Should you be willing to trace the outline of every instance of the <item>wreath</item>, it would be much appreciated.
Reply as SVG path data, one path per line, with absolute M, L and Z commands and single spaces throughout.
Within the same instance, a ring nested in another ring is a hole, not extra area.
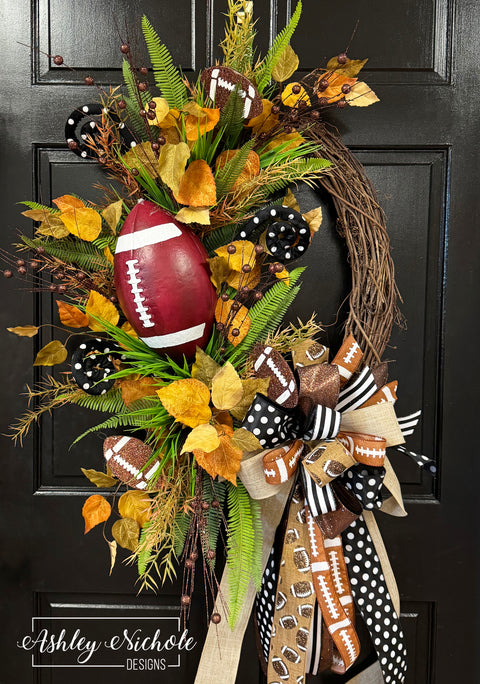
M 73 153 L 101 164 L 105 172 L 104 199 L 96 204 L 71 194 L 53 199 L 53 207 L 27 201 L 23 214 L 37 222 L 33 238 L 23 234 L 16 249 L 30 257 L 7 256 L 6 278 L 14 274 L 33 280 L 34 290 L 53 292 L 67 340 L 54 339 L 38 351 L 34 366 L 49 367 L 69 361 L 70 368 L 59 376 L 48 374 L 27 393 L 32 405 L 13 427 L 13 438 L 19 441 L 44 414 L 68 403 L 110 415 L 74 441 L 94 431 L 109 432 L 103 443 L 105 470 L 82 469 L 85 476 L 103 492 L 88 497 L 82 508 L 86 533 L 102 523 L 113 570 L 119 546 L 129 551 L 138 569 L 140 587 L 154 589 L 182 569 L 181 614 L 188 621 L 196 574 L 204 577 L 209 627 L 196 682 L 210 681 L 212 669 L 221 656 L 221 683 L 234 682 L 244 631 L 253 607 L 257 628 L 259 657 L 269 682 L 303 682 L 306 674 L 328 669 L 343 674 L 357 661 L 361 646 L 355 626 L 355 609 L 362 616 L 379 659 L 367 672 L 387 683 L 405 681 L 406 653 L 400 624 L 398 591 L 372 511 L 379 509 L 396 515 L 404 513 L 399 484 L 385 451 L 394 446 L 434 473 L 433 462 L 402 445 L 419 420 L 419 412 L 399 419 L 394 412 L 397 382 L 389 382 L 382 358 L 393 324 L 401 320 L 385 218 L 363 168 L 324 119 L 326 110 L 369 106 L 379 100 L 359 74 L 366 61 L 340 54 L 299 81 L 291 81 L 299 61 L 289 42 L 301 16 L 301 1 L 263 59 L 255 57 L 253 2 L 229 0 L 222 62 L 204 69 L 194 83 L 184 77 L 148 19 L 143 16 L 142 27 L 153 69 L 137 63 L 129 42 L 122 44 L 124 89 L 97 87 L 98 101 L 76 108 L 66 122 L 66 141 Z M 298 182 L 326 189 L 335 206 L 339 231 L 347 244 L 352 282 L 344 341 L 332 356 L 320 340 L 322 331 L 314 313 L 307 322 L 281 324 L 301 286 L 302 258 L 322 224 L 321 206 L 304 213 L 295 195 Z M 35 337 L 40 326 L 26 325 L 8 329 L 19 336 Z M 220 579 L 216 560 L 226 553 L 226 566 Z

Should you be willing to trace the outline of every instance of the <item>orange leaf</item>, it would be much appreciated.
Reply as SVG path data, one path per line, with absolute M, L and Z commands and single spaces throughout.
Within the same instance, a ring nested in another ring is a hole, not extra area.
M 252 128 L 255 134 L 262 132 L 268 132 L 277 125 L 279 118 L 279 114 L 272 114 L 271 111 L 272 107 L 274 106 L 272 102 L 266 99 L 262 99 L 263 108 L 262 113 L 259 115 L 250 119 L 246 124 L 246 126 Z
M 319 77 L 320 80 L 325 79 L 330 83 L 326 89 L 318 93 L 319 98 L 323 97 L 327 98 L 330 102 L 335 102 L 343 98 L 344 94 L 341 89 L 343 85 L 353 86 L 357 80 L 356 78 L 349 78 L 334 72 L 326 72 Z
M 62 212 L 67 212 L 76 209 L 85 208 L 85 203 L 81 200 L 71 195 L 64 195 L 52 201 Z
M 211 410 L 209 406 L 210 398 L 210 392 L 204 383 L 194 378 L 188 378 L 175 381 L 156 391 L 165 409 L 177 420 L 185 425 L 193 428 L 201 424 L 210 422 L 211 416 Z
M 158 387 L 153 378 L 147 377 L 142 378 L 130 379 L 124 378 L 121 382 L 121 392 L 123 401 L 127 406 L 135 401 L 143 398 L 147 396 L 156 396 L 156 388 Z
M 78 328 L 87 327 L 89 324 L 89 317 L 75 306 L 67 304 L 67 303 L 57 300 L 57 304 L 60 320 L 63 325 L 74 328 Z
M 241 305 L 237 312 L 232 312 L 232 306 L 234 299 L 224 302 L 219 298 L 217 302 L 215 313 L 216 322 L 222 322 L 227 329 L 227 339 L 236 347 L 245 337 L 250 329 L 251 321 L 248 314 L 248 310 L 245 306 Z M 233 330 L 238 330 L 239 334 L 235 336 L 232 333 Z
M 260 171 L 260 159 L 257 153 L 251 150 L 248 155 L 247 160 L 232 188 L 234 190 L 236 189 L 244 183 L 250 180 L 258 175 Z M 239 150 L 224 150 L 218 157 L 215 165 L 217 170 L 222 168 L 236 155 Z
M 193 453 L 199 465 L 212 477 L 219 475 L 229 481 L 236 487 L 236 476 L 240 468 L 242 457 L 242 451 L 234 446 L 231 441 L 231 437 L 233 434 L 233 429 L 226 425 L 217 425 L 216 427 L 220 442 L 220 446 L 207 454 L 201 450 L 194 450 Z
M 213 129 L 219 121 L 220 111 L 218 108 L 199 108 L 199 110 L 193 114 L 188 114 L 185 120 L 185 128 L 187 140 L 194 141 L 198 139 L 198 137 L 203 135 Z
M 198 159 L 190 164 L 180 181 L 179 188 L 176 198 L 179 203 L 190 206 L 197 207 L 207 207 L 215 204 L 216 200 L 216 189 L 214 177 L 210 167 L 203 159 Z
M 85 502 L 82 509 L 82 514 L 85 521 L 85 530 L 84 534 L 87 534 L 92 528 L 108 519 L 111 513 L 111 507 L 107 500 L 100 495 L 96 494 L 89 497 Z

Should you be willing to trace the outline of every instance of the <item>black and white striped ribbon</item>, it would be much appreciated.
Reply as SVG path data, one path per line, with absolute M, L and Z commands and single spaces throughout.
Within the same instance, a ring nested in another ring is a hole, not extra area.
M 313 517 L 315 518 L 320 515 L 336 510 L 337 506 L 334 494 L 330 484 L 327 484 L 322 487 L 318 486 L 302 467 L 302 477 L 306 499 Z
M 346 412 L 354 410 L 358 408 L 374 394 L 378 389 L 373 375 L 368 366 L 366 366 L 354 382 L 350 382 L 340 391 L 339 398 L 336 408 L 337 411 Z
M 397 418 L 399 426 L 404 437 L 412 435 L 414 432 L 415 428 L 419 422 L 421 415 L 421 410 L 418 411 L 407 416 Z
M 312 410 L 308 418 L 308 421 L 305 427 L 303 440 L 310 441 L 321 440 L 334 438 L 338 433 L 340 429 L 341 414 L 337 411 L 322 405 L 318 404 Z
M 308 641 L 306 663 L 306 673 L 313 675 L 318 673 L 320 663 L 322 642 L 322 614 L 318 602 L 315 602 L 313 616 Z

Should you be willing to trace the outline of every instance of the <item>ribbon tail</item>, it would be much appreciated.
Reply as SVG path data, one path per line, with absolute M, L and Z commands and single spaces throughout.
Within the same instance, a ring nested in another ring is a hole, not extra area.
M 382 537 L 373 513 L 368 511 L 364 511 L 363 517 L 381 564 L 384 577 L 396 614 L 400 616 L 400 598 L 397 584 Z

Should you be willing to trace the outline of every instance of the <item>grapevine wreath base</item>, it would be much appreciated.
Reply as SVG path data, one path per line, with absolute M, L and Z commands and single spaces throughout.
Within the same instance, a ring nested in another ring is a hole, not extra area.
M 305 673 L 358 671 L 362 647 L 355 624 L 363 621 L 379 660 L 349 681 L 399 683 L 405 679 L 406 653 L 400 622 L 398 591 L 372 511 L 405 516 L 399 484 L 385 451 L 393 446 L 433 473 L 434 463 L 403 446 L 419 420 L 420 412 L 398 419 L 394 409 L 397 381 L 387 381 L 387 364 L 380 362 L 394 323 L 400 320 L 397 291 L 384 216 L 363 168 L 322 117 L 329 108 L 365 107 L 379 100 L 358 75 L 367 60 L 352 60 L 343 52 L 299 81 L 291 81 L 299 60 L 289 42 L 301 15 L 301 1 L 263 59 L 255 57 L 253 2 L 229 0 L 222 61 L 203 70 L 194 84 L 184 78 L 146 16 L 141 22 L 153 70 L 137 63 L 128 39 L 122 44 L 124 89 L 97 87 L 98 101 L 80 106 L 68 118 L 65 129 L 68 147 L 78 156 L 99 162 L 105 171 L 104 201 L 94 204 L 71 194 L 53 199 L 54 207 L 29 201 L 24 215 L 36 222 L 34 237 L 22 235 L 17 250 L 31 253 L 28 259 L 6 254 L 5 278 L 17 274 L 31 283 L 33 291 L 52 291 L 67 340 L 52 339 L 37 352 L 35 367 L 71 364 L 59 374 L 45 376 L 28 392 L 31 406 L 13 427 L 13 437 L 21 441 L 28 429 L 56 407 L 72 404 L 105 414 L 101 423 L 86 431 L 107 434 L 103 446 L 105 470 L 82 469 L 86 477 L 103 492 L 89 496 L 82 507 L 86 533 L 102 524 L 113 570 L 119 547 L 129 550 L 138 569 L 140 588 L 155 589 L 181 569 L 183 576 L 180 604 L 183 621 L 187 622 L 196 579 L 204 580 L 209 628 L 195 682 L 234 683 L 244 634 L 252 609 L 256 623 L 259 656 L 269 684 L 305 682 Z M 315 319 L 279 327 L 300 288 L 302 258 L 322 224 L 321 207 L 304 212 L 295 195 L 298 182 L 326 189 L 336 208 L 339 232 L 347 244 L 352 283 L 344 341 L 332 354 L 321 342 L 322 329 Z M 41 326 L 25 325 L 8 329 L 19 336 L 36 337 Z M 224 546 L 227 563 L 221 579 L 215 571 Z M 54 55 L 55 65 L 65 64 L 62 56 Z

